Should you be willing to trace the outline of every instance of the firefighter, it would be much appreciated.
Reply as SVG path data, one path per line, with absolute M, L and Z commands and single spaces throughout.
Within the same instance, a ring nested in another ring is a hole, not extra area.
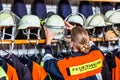
M 46 35 L 46 47 L 44 57 L 43 56 L 44 66 L 45 70 L 49 73 L 53 80 L 80 80 L 78 79 L 87 80 L 102 80 L 102 76 L 101 75 L 102 70 L 104 63 L 103 65 L 104 59 L 104 57 L 100 50 L 93 45 L 90 45 L 89 42 L 89 36 L 86 30 L 79 25 L 80 26 L 73 26 L 69 23 L 65 21 L 65 23 L 67 27 L 67 29 L 71 30 L 71 48 L 73 48 L 73 50 L 72 54 L 68 57 L 64 58 L 60 60 L 58 60 L 52 56 L 52 52 L 51 43 L 52 39 L 55 37 L 56 33 L 52 33 L 52 35 L 46 27 L 45 33 Z

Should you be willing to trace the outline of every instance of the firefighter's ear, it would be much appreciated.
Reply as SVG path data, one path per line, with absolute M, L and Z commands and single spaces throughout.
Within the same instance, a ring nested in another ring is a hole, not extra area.
M 75 43 L 73 42 L 71 42 L 71 47 L 72 47 L 74 52 L 78 52 L 78 50 Z

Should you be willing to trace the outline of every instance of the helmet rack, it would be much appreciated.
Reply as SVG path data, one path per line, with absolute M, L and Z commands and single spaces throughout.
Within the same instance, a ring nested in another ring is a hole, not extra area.
M 15 41 L 14 39 L 14 44 L 28 44 L 33 43 L 31 44 L 36 44 L 37 40 L 35 39 L 29 39 L 31 40 L 23 39 L 16 39 Z M 101 38 L 90 38 L 90 41 L 96 42 L 109 41 L 118 41 L 118 38 L 110 40 L 105 39 Z M 12 44 L 12 40 L 0 40 L 0 44 Z M 46 39 L 45 41 L 45 39 L 41 39 L 37 42 L 40 44 L 45 44 Z M 52 43 L 57 43 L 59 41 L 57 40 L 52 40 Z M 69 42 L 71 40 L 69 39 L 65 39 Z
M 120 2 L 120 0 L 79 0 L 82 1 L 91 1 L 102 2 Z

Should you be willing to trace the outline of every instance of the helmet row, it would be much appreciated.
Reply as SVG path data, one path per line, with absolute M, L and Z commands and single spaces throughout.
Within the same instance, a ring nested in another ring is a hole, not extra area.
M 116 23 L 114 24 L 120 23 L 120 11 L 118 10 L 110 10 L 108 11 L 107 11 L 105 15 L 99 14 L 89 16 L 87 19 L 81 14 L 80 13 L 76 14 L 71 14 L 67 17 L 66 18 L 65 20 L 71 23 L 76 23 L 81 25 L 86 29 L 91 29 L 91 28 L 104 26 L 111 25 L 114 23 Z M 21 19 L 18 17 L 13 13 L 9 11 L 1 11 L 0 14 L 0 25 L 1 27 L 10 26 L 18 26 L 18 29 L 26 29 L 31 27 L 32 28 L 41 28 L 40 20 L 39 17 L 38 17 L 34 15 L 26 15 L 21 18 Z M 54 32 L 59 33 L 54 37 L 57 39 L 62 38 L 64 33 L 65 23 L 64 25 L 64 20 L 59 16 L 55 14 L 51 16 L 50 16 L 44 20 L 44 27 L 47 27 L 50 31 L 52 33 Z

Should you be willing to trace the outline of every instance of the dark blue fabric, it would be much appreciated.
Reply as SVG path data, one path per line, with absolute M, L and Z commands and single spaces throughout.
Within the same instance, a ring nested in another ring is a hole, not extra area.
M 86 18 L 91 15 L 93 15 L 93 12 L 92 7 L 88 1 L 82 1 L 81 3 L 80 1 L 78 12 L 83 14 Z
M 4 9 L 3 8 L 1 1 L 0 2 L 0 11 Z
M 59 5 L 58 3 L 58 7 L 57 14 L 59 15 L 64 19 L 70 14 L 72 13 L 72 10 L 68 0 L 60 0 Z
M 58 62 L 54 59 L 50 59 L 52 60 L 48 60 L 43 64 L 45 65 L 44 68 L 50 75 L 52 79 L 53 80 L 64 80 L 64 79 L 58 68 L 57 63 Z
M 102 11 L 101 11 L 104 15 L 108 10 L 112 10 L 113 9 L 112 5 L 108 2 L 103 2 L 102 5 Z
M 34 0 L 34 4 L 33 2 L 31 9 L 31 13 L 38 16 L 39 18 L 43 19 L 47 12 L 46 6 L 44 2 L 44 0 Z
M 118 9 L 120 9 L 120 3 L 116 3 L 115 7 L 116 11 Z
M 55 15 L 55 13 L 51 11 L 49 12 L 45 15 L 44 19 L 48 18 L 53 15 Z
M 15 14 L 21 18 L 25 15 L 27 14 L 27 9 L 23 0 L 14 0 L 13 7 L 12 5 L 12 10 Z

